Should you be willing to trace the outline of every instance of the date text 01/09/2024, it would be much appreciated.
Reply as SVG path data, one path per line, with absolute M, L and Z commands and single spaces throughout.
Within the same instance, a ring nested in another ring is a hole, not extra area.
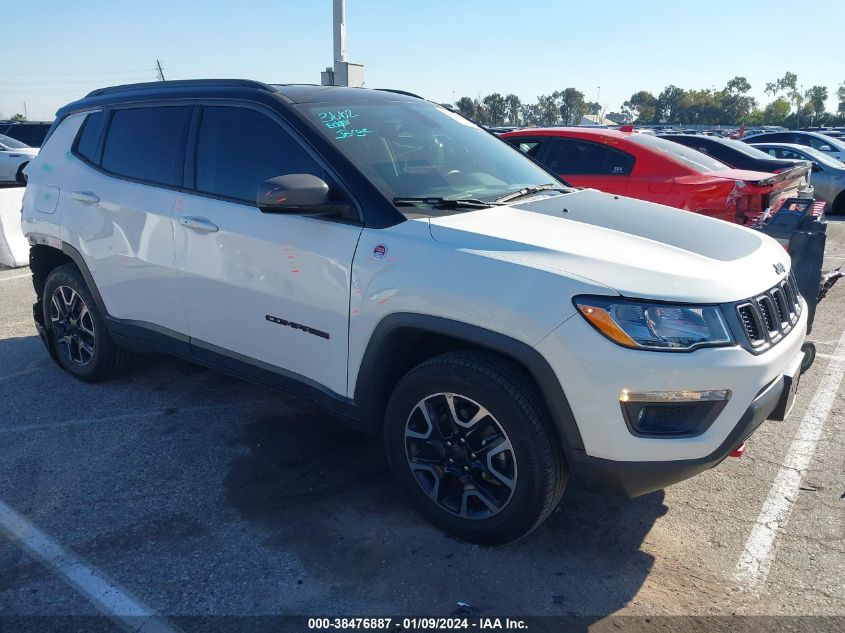
M 394 630 L 411 632 L 416 631 L 477 630 L 527 630 L 528 626 L 524 620 L 511 618 L 485 617 L 470 619 L 466 618 L 444 617 L 419 617 L 398 619 L 390 618 L 308 618 L 308 628 L 312 630 Z

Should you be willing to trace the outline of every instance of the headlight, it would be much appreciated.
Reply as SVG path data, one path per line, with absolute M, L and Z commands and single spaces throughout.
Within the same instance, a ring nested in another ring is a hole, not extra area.
M 583 296 L 574 298 L 574 303 L 581 314 L 592 326 L 609 339 L 622 346 L 637 349 L 676 351 L 687 351 L 704 346 L 722 346 L 731 344 L 732 340 L 720 308 L 716 306 L 698 306 L 682 304 L 669 304 L 607 297 Z

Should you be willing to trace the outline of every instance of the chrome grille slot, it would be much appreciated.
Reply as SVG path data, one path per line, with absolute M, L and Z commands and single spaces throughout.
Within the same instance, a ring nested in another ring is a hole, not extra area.
M 778 321 L 782 326 L 789 323 L 788 308 L 783 292 L 780 287 L 777 287 L 771 291 L 771 295 L 775 309 L 775 311 Z
M 774 320 L 772 303 L 768 296 L 758 297 L 757 301 L 764 324 L 768 332 L 777 332 L 777 327 Z
M 751 304 L 746 304 L 738 306 L 737 310 L 744 329 L 747 336 L 752 345 L 758 345 L 765 342 L 765 337 L 762 333 L 762 329 L 757 312 Z
M 801 311 L 801 300 L 794 277 L 791 274 L 781 282 L 755 298 L 735 304 L 736 313 L 749 344 L 760 351 L 779 343 L 798 321 Z

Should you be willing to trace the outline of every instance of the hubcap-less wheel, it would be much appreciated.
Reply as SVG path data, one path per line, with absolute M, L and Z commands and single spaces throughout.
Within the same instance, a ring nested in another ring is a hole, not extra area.
M 95 352 L 96 338 L 92 316 L 87 306 L 79 294 L 69 286 L 59 286 L 53 293 L 51 300 L 50 314 L 52 330 L 62 355 L 74 365 L 85 366 L 92 362 Z
M 450 513 L 465 519 L 487 519 L 499 513 L 508 503 L 515 488 L 517 477 L 517 466 L 514 451 L 507 434 L 490 412 L 472 399 L 454 393 L 438 393 L 426 397 L 414 407 L 405 425 L 405 443 L 406 459 L 417 483 L 431 500 Z

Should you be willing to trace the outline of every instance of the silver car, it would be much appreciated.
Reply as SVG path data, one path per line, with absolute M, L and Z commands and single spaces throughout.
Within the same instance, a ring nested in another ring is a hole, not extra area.
M 776 158 L 785 159 L 798 159 L 809 160 L 813 162 L 811 181 L 815 191 L 815 198 L 830 202 L 829 214 L 845 214 L 845 164 L 831 157 L 824 152 L 802 145 L 783 143 L 755 143 L 754 146 Z

